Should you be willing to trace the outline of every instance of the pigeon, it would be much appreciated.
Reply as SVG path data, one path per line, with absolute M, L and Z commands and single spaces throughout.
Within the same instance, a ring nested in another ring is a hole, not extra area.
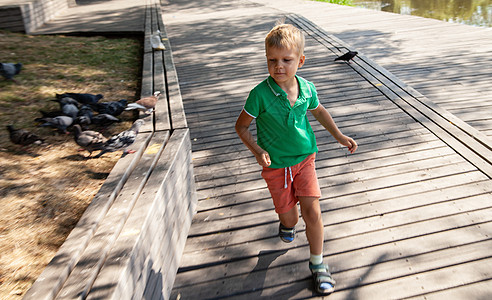
M 91 123 L 96 125 L 103 126 L 107 126 L 112 124 L 116 122 L 120 122 L 120 119 L 117 118 L 109 114 L 98 114 L 91 119 Z
M 142 98 L 134 103 L 130 103 L 125 110 L 133 110 L 137 109 L 143 111 L 144 111 L 148 114 L 149 113 L 154 109 L 159 97 L 161 93 L 158 91 L 156 91 L 153 96 Z
M 47 126 L 56 128 L 65 133 L 68 133 L 66 129 L 73 123 L 73 119 L 71 117 L 65 116 L 57 116 L 59 117 L 49 118 L 39 118 L 35 119 L 35 121 L 40 122 L 45 122 L 39 126 L 43 127 L 47 127 Z
M 90 106 L 86 105 L 82 105 L 80 109 L 76 118 L 75 119 L 75 123 L 85 126 L 91 124 L 91 119 L 92 119 L 94 115 L 92 110 Z
M 42 116 L 42 118 L 51 118 L 63 115 L 63 112 L 60 110 L 53 111 L 49 111 L 39 110 Z
M 82 105 L 79 110 L 78 116 L 86 116 L 90 118 L 92 118 L 94 115 L 92 108 L 88 105 Z
M 64 93 L 62 94 L 56 94 L 57 99 L 58 98 L 69 97 L 74 99 L 78 102 L 82 104 L 92 104 L 97 103 L 100 99 L 104 98 L 102 94 L 97 94 L 97 95 L 85 93 Z
M 45 140 L 32 133 L 26 130 L 22 129 L 14 129 L 13 125 L 10 125 L 6 126 L 9 132 L 10 138 L 10 139 L 14 144 L 18 144 L 23 146 L 27 146 L 33 144 L 41 145 L 44 141 Z
M 78 108 L 79 104 L 75 99 L 68 97 L 64 97 L 62 98 L 58 98 L 52 101 L 58 102 L 60 106 L 60 108 L 63 114 L 72 118 L 76 118 L 78 114 L 79 110 Z
M 78 116 L 79 110 L 76 105 L 70 104 L 66 104 L 61 108 L 64 115 L 68 116 L 72 118 L 76 118 Z
M 118 101 L 116 101 L 104 102 L 92 104 L 91 105 L 96 111 L 102 114 L 109 114 L 114 116 L 118 116 L 119 115 L 124 111 L 127 106 L 128 101 L 126 99 L 122 99 Z
M 20 63 L 15 63 L 17 64 L 11 63 L 0 63 L 0 74 L 7 80 L 11 80 L 17 83 L 17 82 L 13 77 L 18 74 L 19 74 L 23 65 Z
M 74 119 L 74 124 L 79 124 L 85 131 L 88 127 L 88 125 L 90 125 L 92 123 L 90 118 L 84 115 L 85 116 L 79 116 Z
M 136 151 L 130 150 L 126 150 L 126 148 L 133 144 L 139 131 L 139 129 L 144 123 L 143 119 L 138 119 L 140 120 L 135 121 L 131 127 L 131 128 L 118 134 L 113 136 L 104 144 L 103 149 L 95 158 L 101 157 L 104 153 L 117 151 L 125 149 L 123 154 L 132 153 Z
M 333 61 L 341 60 L 345 61 L 349 63 L 350 63 L 350 60 L 354 58 L 358 53 L 357 51 L 348 51 L 348 52 L 334 59 L 336 60 Z
M 76 124 L 74 127 L 74 139 L 77 144 L 90 153 L 89 156 L 91 156 L 93 151 L 100 150 L 104 150 L 104 146 L 107 140 L 101 133 L 95 131 L 89 130 L 83 131 L 80 125 Z
M 61 108 L 62 107 L 65 105 L 70 104 L 78 107 L 79 106 L 79 102 L 72 98 L 67 96 L 68 97 L 62 97 L 58 98 L 58 97 L 55 99 L 50 101 L 58 102 Z

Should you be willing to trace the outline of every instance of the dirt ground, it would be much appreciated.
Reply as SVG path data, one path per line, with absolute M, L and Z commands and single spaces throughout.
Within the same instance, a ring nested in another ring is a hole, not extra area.
M 0 31 L 0 62 L 22 62 L 24 66 L 20 74 L 15 77 L 17 83 L 0 78 L 0 122 L 3 128 L 0 133 L 0 299 L 21 299 L 54 255 L 78 221 L 121 155 L 121 151 L 107 154 L 97 159 L 88 158 L 88 151 L 80 151 L 71 134 L 63 134 L 54 129 L 38 127 L 34 119 L 40 116 L 39 109 L 48 111 L 58 109 L 58 103 L 51 101 L 56 93 L 69 92 L 104 94 L 101 102 L 123 99 L 134 101 L 138 92 L 141 52 L 141 42 L 136 38 L 43 36 L 29 36 Z M 45 139 L 45 145 L 35 145 L 25 148 L 11 143 L 5 126 L 10 124 L 28 130 Z M 133 113 L 125 112 L 119 117 L 123 122 L 105 128 L 89 127 L 108 137 L 130 127 L 133 121 Z

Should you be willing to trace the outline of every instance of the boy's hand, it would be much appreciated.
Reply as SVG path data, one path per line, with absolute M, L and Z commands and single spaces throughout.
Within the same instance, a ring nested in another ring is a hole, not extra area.
M 338 142 L 344 146 L 348 147 L 349 152 L 352 154 L 357 150 L 358 146 L 356 142 L 352 138 L 345 136 L 343 136 Z
M 257 155 L 255 155 L 255 157 L 258 163 L 263 167 L 268 167 L 271 165 L 271 161 L 269 155 L 265 150 Z

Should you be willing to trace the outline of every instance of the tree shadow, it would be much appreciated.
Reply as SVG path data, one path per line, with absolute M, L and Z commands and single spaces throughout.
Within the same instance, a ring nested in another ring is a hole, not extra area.
M 263 250 L 258 253 L 258 260 L 256 265 L 246 278 L 244 282 L 242 290 L 253 291 L 249 295 L 255 299 L 271 299 L 273 295 L 263 296 L 261 295 L 263 291 L 265 281 L 268 268 L 279 256 L 283 255 L 288 252 L 288 249 L 279 251 Z
M 98 4 L 106 2 L 110 2 L 112 0 L 75 0 L 75 4 L 78 5 L 91 5 Z
M 74 154 L 62 157 L 62 159 L 66 160 L 75 161 L 84 161 L 89 159 L 92 157 L 81 155 L 83 154 L 77 153 L 79 154 Z
M 106 179 L 109 175 L 111 173 L 107 172 L 95 172 L 91 170 L 86 170 L 86 174 L 88 174 L 90 178 L 95 179 Z

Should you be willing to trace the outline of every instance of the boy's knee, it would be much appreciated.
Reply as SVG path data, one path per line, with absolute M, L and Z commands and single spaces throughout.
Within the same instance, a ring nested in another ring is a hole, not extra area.
M 299 216 L 297 212 L 297 207 L 293 207 L 289 212 L 281 214 L 279 214 L 279 218 L 281 223 L 286 227 L 291 228 L 295 226 L 298 222 L 299 218 Z
M 306 224 L 314 224 L 318 223 L 321 219 L 321 212 L 320 207 L 317 201 L 317 199 L 312 199 L 308 198 L 306 199 L 305 199 L 303 204 L 301 204 L 301 210 L 303 219 Z
M 302 217 L 303 217 L 305 223 L 308 224 L 314 224 L 318 223 L 321 219 L 321 213 L 319 210 L 315 209 L 306 209 L 303 213 Z
M 286 227 L 290 228 L 294 227 L 298 223 L 299 217 L 297 216 L 283 216 L 281 217 L 280 218 L 280 222 Z

